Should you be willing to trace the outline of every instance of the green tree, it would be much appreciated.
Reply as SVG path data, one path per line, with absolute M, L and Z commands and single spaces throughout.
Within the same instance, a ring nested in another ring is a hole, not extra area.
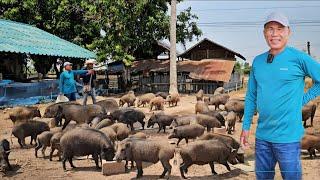
M 109 55 L 116 60 L 123 60 L 126 65 L 130 65 L 130 62 L 136 57 L 142 56 L 146 54 L 152 54 L 152 46 L 157 43 L 157 40 L 165 39 L 169 39 L 169 23 L 170 17 L 168 14 L 168 5 L 169 0 L 138 0 L 134 1 L 120 0 L 115 1 L 104 1 L 97 4 L 100 16 L 99 21 L 101 28 L 106 32 L 106 36 L 101 39 L 96 39 L 94 47 L 99 49 L 98 53 L 99 59 L 104 59 Z M 191 13 L 191 8 L 188 9 L 180 13 L 177 18 L 178 19 L 177 26 L 177 42 L 179 43 L 185 44 L 187 39 L 191 41 L 194 37 L 199 37 L 201 34 L 201 30 L 196 25 L 197 16 Z
M 237 60 L 234 66 L 234 71 L 237 72 L 241 73 L 242 70 L 241 63 L 238 61 Z
M 250 64 L 246 62 L 244 65 L 243 72 L 243 73 L 247 75 L 248 74 L 250 73 L 251 69 L 251 68 Z
M 128 67 L 134 59 L 140 57 L 145 57 L 154 54 L 153 49 L 158 40 L 169 39 L 169 19 L 168 8 L 170 0 L 114 0 L 110 1 L 80 0 L 0 0 L 0 17 L 33 25 L 48 32 L 96 52 L 99 61 L 105 60 L 108 56 L 113 59 L 123 61 Z M 187 40 L 191 41 L 194 37 L 198 38 L 201 34 L 201 30 L 197 26 L 196 21 L 198 17 L 191 13 L 191 7 L 177 15 L 177 42 L 185 45 Z M 105 37 L 100 36 L 101 29 L 107 33 Z

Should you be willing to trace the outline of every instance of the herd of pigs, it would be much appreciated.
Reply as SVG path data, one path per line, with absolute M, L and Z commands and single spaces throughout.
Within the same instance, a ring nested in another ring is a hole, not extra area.
M 175 154 L 179 153 L 182 160 L 180 167 L 181 177 L 186 178 L 185 175 L 192 164 L 204 165 L 209 163 L 213 175 L 217 173 L 214 168 L 214 163 L 222 164 L 230 171 L 229 164 L 244 163 L 244 153 L 239 144 L 233 137 L 223 134 L 213 132 L 214 128 L 225 127 L 229 135 L 233 133 L 238 118 L 240 123 L 244 112 L 244 100 L 230 99 L 229 95 L 225 93 L 223 88 L 217 88 L 213 95 L 205 96 L 202 90 L 195 94 L 196 101 L 195 112 L 188 115 L 170 115 L 165 113 L 164 108 L 166 104 L 171 107 L 178 106 L 180 99 L 179 94 L 170 94 L 163 92 L 155 93 L 149 93 L 136 97 L 132 90 L 120 98 L 119 103 L 113 98 L 109 98 L 96 103 L 84 106 L 74 102 L 55 103 L 47 107 L 42 118 L 38 107 L 14 107 L 9 116 L 13 123 L 12 136 L 16 137 L 21 148 L 26 147 L 25 138 L 31 136 L 31 146 L 35 141 L 35 157 L 38 157 L 38 151 L 41 147 L 42 156 L 45 157 L 46 148 L 51 147 L 49 158 L 51 162 L 53 154 L 57 149 L 57 155 L 62 164 L 63 169 L 66 170 L 66 160 L 74 169 L 73 159 L 74 157 L 91 155 L 98 169 L 102 163 L 102 159 L 109 161 L 126 161 L 125 169 L 129 171 L 129 161 L 131 170 L 136 163 L 137 171 L 137 178 L 143 176 L 142 162 L 157 163 L 159 160 L 164 168 L 160 178 L 166 175 L 170 176 L 172 165 L 168 162 L 174 158 Z M 146 122 L 148 128 L 153 128 L 156 123 L 158 127 L 158 133 L 166 132 L 166 127 L 172 129 L 167 139 L 178 138 L 176 146 L 170 144 L 168 140 L 159 141 L 152 140 L 144 132 Z M 302 149 L 308 150 L 311 158 L 316 155 L 316 150 L 320 151 L 320 136 L 307 134 L 301 141 Z M 13 169 L 9 163 L 10 145 L 9 140 L 3 139 L 0 143 L 0 150 L 1 170 L 5 171 Z M 309 103 L 302 110 L 304 124 L 307 128 L 306 122 L 310 117 L 312 126 L 316 108 L 316 103 Z M 143 112 L 138 109 L 142 106 L 149 106 L 150 111 L 155 111 L 148 120 Z M 141 125 L 142 131 L 136 132 L 133 124 L 137 122 Z M 185 139 L 186 145 L 179 146 L 180 141 Z M 209 109 L 209 105 L 214 105 L 214 110 Z M 189 143 L 188 139 L 196 139 Z

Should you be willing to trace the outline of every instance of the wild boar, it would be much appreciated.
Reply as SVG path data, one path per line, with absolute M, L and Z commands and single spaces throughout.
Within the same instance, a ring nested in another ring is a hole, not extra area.
M 51 146 L 50 141 L 52 137 L 55 133 L 63 131 L 62 130 L 61 128 L 60 131 L 57 131 L 57 129 L 53 131 L 49 130 L 51 131 L 45 131 L 43 132 L 39 135 L 38 136 L 36 142 L 35 153 L 35 157 L 38 157 L 37 153 L 40 148 L 42 147 L 42 154 L 44 158 L 45 156 L 45 152 L 46 148 Z
M 125 141 L 119 143 L 115 157 L 115 160 L 119 161 L 124 160 L 131 160 L 135 162 L 137 166 L 138 171 L 137 176 L 137 178 L 143 177 L 142 162 L 147 162 L 156 163 L 160 160 L 164 169 L 163 173 L 160 176 L 160 178 L 163 178 L 168 172 L 168 176 L 170 176 L 172 167 L 168 161 L 174 157 L 174 148 L 169 144 L 166 142 L 162 142 L 150 140 L 149 140 L 130 139 L 132 140 L 123 140 Z
M 116 100 L 112 98 L 107 98 L 109 99 L 105 99 L 97 102 L 96 104 L 99 105 L 104 108 L 105 112 L 107 113 L 111 113 L 116 110 L 120 108 L 119 107 L 118 104 Z
M 125 112 L 127 111 L 131 111 L 135 109 L 133 108 L 121 108 L 117 110 L 116 110 L 109 115 L 111 116 L 106 118 L 108 118 L 112 120 L 112 121 L 116 121 L 119 120 L 120 116 Z
M 200 113 L 208 113 L 209 112 L 209 108 L 207 104 L 205 102 L 201 101 L 197 101 L 196 105 L 195 106 L 195 114 Z
M 33 121 L 26 121 L 14 126 L 12 130 L 12 135 L 14 135 L 17 139 L 18 137 L 18 142 L 21 148 L 23 148 L 25 145 L 25 137 L 31 136 L 31 139 L 30 144 L 32 145 L 33 140 L 36 141 L 38 135 L 45 131 L 49 131 L 50 129 L 47 123 L 46 123 L 39 121 L 35 121 L 31 120 Z
M 5 172 L 8 170 L 12 170 L 12 166 L 11 166 L 9 161 L 10 149 L 10 144 L 8 140 L 4 139 L 3 138 L 0 142 L 0 169 Z
M 196 122 L 196 116 L 194 115 L 182 115 L 184 116 L 179 116 L 175 118 L 172 122 L 170 126 L 170 128 L 178 127 L 179 126 L 190 125 L 191 122 Z
M 147 135 L 145 133 L 141 132 L 137 132 L 137 133 L 131 135 L 130 134 L 128 138 L 134 138 L 143 139 L 147 139 Z
M 218 119 L 221 125 L 221 126 L 225 126 L 225 119 L 221 113 L 217 111 L 213 110 L 209 110 L 208 112 L 204 113 L 202 113 L 213 117 L 214 117 Z
M 181 140 L 184 139 L 186 140 L 186 143 L 188 143 L 188 139 L 194 139 L 200 136 L 204 133 L 205 128 L 202 126 L 198 124 L 189 124 L 191 125 L 180 126 L 176 127 L 173 131 L 168 137 L 168 139 L 176 138 L 178 139 L 177 146 L 178 146 Z
M 58 132 L 56 133 L 51 137 L 50 142 L 51 149 L 49 157 L 49 160 L 52 161 L 53 152 L 56 150 L 58 150 L 57 156 L 58 154 L 59 161 L 61 161 L 61 151 L 60 140 L 62 136 L 65 133 L 61 132 Z
M 177 104 L 180 100 L 180 95 L 177 93 L 173 93 L 175 94 L 169 94 L 166 99 L 167 103 L 168 101 L 169 107 L 173 106 L 177 106 Z
M 125 124 L 129 125 L 132 131 L 134 130 L 134 126 L 132 125 L 136 122 L 138 122 L 142 125 L 142 129 L 144 129 L 145 122 L 144 121 L 145 115 L 142 111 L 134 109 L 133 110 L 127 111 L 120 115 L 119 120 L 119 122 L 121 122 Z
M 214 91 L 214 95 L 223 94 L 224 94 L 224 88 L 223 87 L 219 87 Z
M 128 135 L 130 136 L 122 141 L 121 140 L 122 144 L 124 141 L 135 140 L 133 139 L 143 140 L 147 139 L 147 135 L 146 134 L 141 132 L 137 132 L 137 133 L 130 135 Z M 125 166 L 126 172 L 128 169 L 128 160 L 126 160 Z M 131 159 L 131 170 L 134 166 L 134 163 Z
M 214 105 L 215 107 L 215 111 L 219 106 L 220 105 L 225 105 L 230 97 L 228 94 L 218 94 L 216 95 L 215 95 L 211 97 L 210 98 L 209 105 Z
M 109 137 L 110 140 L 114 143 L 117 139 L 117 135 L 115 131 L 110 127 L 106 127 L 99 129 L 99 130 L 105 134 L 105 135 Z
M 201 88 L 196 94 L 195 97 L 196 95 L 196 100 L 198 101 L 202 101 L 203 99 L 204 92 Z
M 215 127 L 220 129 L 221 125 L 217 118 L 207 115 L 203 114 L 198 114 L 196 115 L 197 123 L 203 126 L 204 127 L 206 127 L 208 132 Z
M 304 121 L 304 125 L 305 129 L 307 127 L 306 122 L 310 117 L 311 120 L 311 122 L 310 126 L 313 127 L 313 121 L 317 107 L 316 103 L 312 102 L 310 102 L 304 106 L 302 110 L 302 120 Z
M 242 119 L 244 112 L 244 101 L 240 100 L 238 100 L 232 99 L 234 100 L 230 100 L 225 104 L 225 108 L 228 112 L 233 111 L 236 113 L 239 118 L 239 122 L 243 121 L 242 120 Z
M 60 106 L 63 107 L 65 105 L 77 105 L 81 106 L 80 104 L 74 101 L 69 101 L 71 102 L 63 102 L 57 103 L 50 105 L 47 107 L 46 106 L 45 112 L 43 116 L 45 118 L 54 118 L 56 115 L 58 111 L 58 107 Z
M 163 98 L 164 99 L 166 99 L 169 94 L 170 93 L 164 92 L 158 92 L 154 95 L 157 97 L 159 97 L 159 96 Z
M 127 103 L 128 107 L 133 106 L 134 106 L 134 102 L 136 101 L 136 97 L 133 91 L 129 91 L 129 92 L 121 97 L 119 101 L 119 106 L 122 107 Z
M 217 140 L 203 140 L 201 141 L 196 141 L 182 147 L 180 151 L 180 155 L 183 161 L 180 165 L 180 169 L 181 177 L 185 179 L 186 179 L 184 173 L 187 173 L 190 166 L 194 164 L 200 165 L 209 164 L 213 175 L 216 175 L 217 173 L 214 168 L 214 162 L 216 162 L 220 164 L 222 164 L 230 171 L 231 171 L 230 167 L 228 164 L 229 161 L 232 164 L 236 164 L 237 162 L 235 157 L 237 152 L 236 150 L 229 146 L 227 144 Z
M 151 99 L 155 98 L 156 97 L 155 94 L 151 93 L 147 93 L 147 94 L 142 95 L 138 97 L 138 100 L 137 107 L 140 107 L 142 105 L 144 108 L 145 106 L 145 105 L 150 103 Z
M 113 129 L 116 133 L 118 142 L 119 141 L 121 141 L 128 137 L 130 133 L 130 131 L 126 125 L 122 123 L 115 123 L 110 126 L 109 127 Z
M 301 141 L 301 149 L 308 150 L 310 157 L 311 159 L 313 155 L 315 158 L 316 156 L 315 149 L 319 151 L 320 151 L 320 137 L 318 136 L 305 134 Z
M 62 161 L 63 169 L 66 170 L 66 161 L 68 160 L 72 168 L 76 168 L 73 164 L 72 159 L 75 156 L 81 156 L 92 155 L 96 165 L 96 168 L 100 169 L 98 160 L 100 155 L 100 162 L 103 157 L 107 161 L 113 159 L 115 150 L 114 149 L 114 145 L 110 139 L 103 133 L 98 130 L 90 128 L 77 128 L 67 132 L 61 137 L 60 144 L 62 152 Z
M 165 100 L 160 96 L 153 98 L 150 102 L 150 110 L 151 112 L 154 106 L 155 108 L 155 110 L 164 110 L 164 104 Z
M 235 131 L 236 117 L 236 113 L 235 113 L 232 111 L 231 111 L 227 114 L 226 119 L 228 123 L 228 127 L 227 128 L 228 134 L 231 134 L 232 130 L 233 132 Z
M 68 124 L 71 120 L 75 121 L 80 124 L 82 123 L 86 123 L 89 124 L 94 118 L 98 116 L 102 116 L 105 112 L 103 108 L 101 106 L 93 104 L 89 104 L 91 105 L 82 106 L 76 105 L 72 105 L 58 106 L 58 110 L 57 114 L 55 118 L 61 121 L 61 119 L 65 119 L 62 130 L 63 129 L 68 125 Z
M 113 124 L 113 123 L 114 122 L 109 119 L 103 119 L 103 120 L 99 122 L 96 126 L 93 127 L 96 129 L 101 129 L 105 127 L 107 127 Z
M 237 141 L 232 137 L 227 135 L 216 133 L 207 133 L 197 139 L 198 140 L 211 140 L 213 139 L 221 141 L 227 144 L 232 147 L 232 148 L 237 150 L 237 153 L 236 158 L 239 163 L 244 163 L 244 150 L 240 147 L 240 143 Z
M 9 116 L 13 123 L 17 122 L 15 121 L 30 120 L 35 117 L 41 117 L 40 111 L 39 111 L 38 107 L 16 107 L 12 109 L 12 110 L 9 114 Z
M 159 125 L 157 126 L 159 127 L 158 134 L 162 128 L 165 133 L 166 127 L 166 126 L 170 126 L 172 122 L 172 121 L 176 118 L 170 115 L 166 115 L 162 113 L 158 113 L 158 114 L 153 113 L 148 122 L 147 128 L 148 126 L 148 128 L 154 125 L 155 123 Z

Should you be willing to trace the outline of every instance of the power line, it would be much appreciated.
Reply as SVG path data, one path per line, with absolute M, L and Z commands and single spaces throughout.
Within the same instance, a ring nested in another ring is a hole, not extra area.
M 202 12 L 207 11 L 232 11 L 249 10 L 258 10 L 275 9 L 294 9 L 309 8 L 313 8 L 320 7 L 320 6 L 275 6 L 273 7 L 249 7 L 245 8 L 247 7 L 241 8 L 218 8 L 202 9 L 192 9 L 192 11 L 198 11 Z
M 260 25 L 265 22 L 263 21 L 220 21 L 216 22 L 199 22 L 198 24 L 206 25 L 207 24 L 224 24 L 231 25 L 236 24 L 234 25 L 241 24 L 256 25 L 256 24 Z M 292 20 L 291 19 L 290 24 L 305 24 L 320 23 L 320 20 Z
M 241 21 L 235 22 L 237 21 L 231 22 L 232 21 L 226 22 L 228 21 L 224 22 L 219 21 L 221 22 L 199 22 L 198 25 L 204 27 L 250 27 L 263 26 L 261 25 L 265 23 L 262 21 Z M 292 20 L 294 21 L 290 21 L 291 26 L 296 27 L 316 27 L 320 26 L 320 20 Z

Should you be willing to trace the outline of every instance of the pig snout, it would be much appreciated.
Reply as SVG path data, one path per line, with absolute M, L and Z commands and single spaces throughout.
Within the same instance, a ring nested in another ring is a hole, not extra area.
M 118 152 L 117 152 L 113 159 L 115 161 L 120 162 L 125 159 L 123 154 Z

